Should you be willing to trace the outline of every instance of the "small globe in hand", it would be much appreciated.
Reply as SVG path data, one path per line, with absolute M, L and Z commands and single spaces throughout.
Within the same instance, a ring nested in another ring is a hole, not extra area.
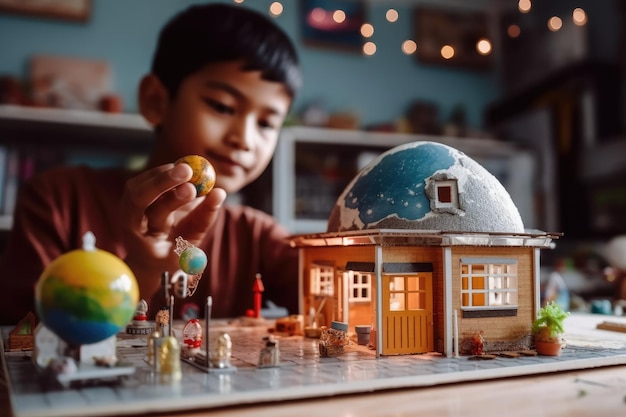
M 200 249 L 196 247 L 189 247 L 182 252 L 179 259 L 179 265 L 184 272 L 190 275 L 197 275 L 201 274 L 204 270 L 207 264 L 207 257 L 205 253 Z
M 175 164 L 186 163 L 192 168 L 192 177 L 189 182 L 196 186 L 197 196 L 203 196 L 209 193 L 215 185 L 216 179 L 216 173 L 214 168 L 210 162 L 202 156 L 196 155 L 189 155 L 181 158 L 176 161 Z

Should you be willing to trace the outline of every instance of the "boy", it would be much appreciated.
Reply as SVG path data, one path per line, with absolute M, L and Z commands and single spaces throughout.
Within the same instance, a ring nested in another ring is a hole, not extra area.
M 296 51 L 287 36 L 266 17 L 240 6 L 210 4 L 193 6 L 177 15 L 161 30 L 150 73 L 143 78 L 139 87 L 139 111 L 155 129 L 155 142 L 145 170 L 139 173 L 118 169 L 96 170 L 85 167 L 61 167 L 38 176 L 23 186 L 18 197 L 13 228 L 2 265 L 0 317 L 4 324 L 14 323 L 34 308 L 34 286 L 46 265 L 65 252 L 82 247 L 82 236 L 87 230 L 96 234 L 96 247 L 116 254 L 130 266 L 137 278 L 141 297 L 151 302 L 152 316 L 164 303 L 160 288 L 162 272 L 178 270 L 178 256 L 174 251 L 174 240 L 179 236 L 205 251 L 209 261 L 194 297 L 177 301 L 176 316 L 181 315 L 181 309 L 201 309 L 210 293 L 213 297 L 212 313 L 217 317 L 237 317 L 252 306 L 252 287 L 256 273 L 261 273 L 265 286 L 264 296 L 294 313 L 297 308 L 297 254 L 285 239 L 287 234 L 270 216 L 248 207 L 222 206 L 228 192 L 236 192 L 260 176 L 271 160 L 281 126 L 302 81 Z M 185 164 L 173 165 L 178 158 L 192 154 L 202 155 L 211 162 L 217 173 L 216 187 L 206 196 L 196 198 L 194 186 L 188 182 L 192 170 Z

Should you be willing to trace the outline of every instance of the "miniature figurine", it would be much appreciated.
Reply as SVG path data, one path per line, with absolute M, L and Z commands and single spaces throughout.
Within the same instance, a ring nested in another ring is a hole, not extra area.
M 197 354 L 200 349 L 202 345 L 203 339 L 202 328 L 200 324 L 198 319 L 189 319 L 183 329 L 183 341 L 182 354 L 189 358 L 193 358 Z
M 213 367 L 218 368 L 226 368 L 231 367 L 230 359 L 232 352 L 232 342 L 230 337 L 228 333 L 221 332 L 219 336 L 216 341 L 216 345 L 210 357 L 211 363 Z
M 158 371 L 162 383 L 171 383 L 180 381 L 182 379 L 182 375 L 180 363 L 180 345 L 174 336 L 165 336 L 160 342 L 158 348 Z
M 279 366 L 280 360 L 280 353 L 279 349 L 278 342 L 273 336 L 268 336 L 263 338 L 265 343 L 265 347 L 261 350 L 259 360 L 258 367 L 262 368 Z
M 170 335 L 171 328 L 170 325 L 170 306 L 163 306 L 157 313 L 155 319 L 156 329 L 162 336 L 166 336 Z
M 253 293 L 254 297 L 254 301 L 253 318 L 261 318 L 262 293 L 264 292 L 264 286 L 261 278 L 261 274 L 257 273 L 255 277 L 255 281 L 252 288 Z
M 160 331 L 156 330 L 149 335 L 147 342 L 147 346 L 146 361 L 155 368 L 156 365 L 155 357 L 156 353 L 156 345 L 155 340 L 162 337 Z
M 148 320 L 147 311 L 148 313 L 148 305 L 145 299 L 141 299 L 137 305 L 137 308 L 134 316 L 132 320 L 126 327 L 126 332 L 129 334 L 144 335 L 148 335 L 154 331 L 155 327 L 154 323 Z

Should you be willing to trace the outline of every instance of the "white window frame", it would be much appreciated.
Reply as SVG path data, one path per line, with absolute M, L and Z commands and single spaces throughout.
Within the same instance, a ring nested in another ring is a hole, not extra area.
M 362 272 L 349 270 L 348 273 L 348 287 L 349 293 L 348 302 L 371 302 L 371 287 L 373 276 L 374 274 Z M 357 290 L 357 297 L 354 296 L 355 290 Z M 354 283 L 356 277 L 358 282 Z M 363 295 L 363 290 L 365 290 L 365 295 Z
M 462 310 L 495 310 L 513 308 L 517 308 L 519 299 L 518 286 L 519 286 L 517 260 L 513 258 L 462 258 L 460 267 L 460 290 L 461 298 L 460 302 Z M 484 279 L 486 289 L 473 289 L 472 280 L 474 276 Z M 472 306 L 473 294 L 484 294 L 485 305 L 477 306 Z M 467 289 L 463 289 L 462 278 L 467 278 L 468 282 Z M 463 295 L 467 295 L 468 305 L 463 305 Z M 480 265 L 481 271 L 474 273 L 474 267 Z M 467 267 L 467 272 L 463 273 L 464 267 Z
M 436 180 L 434 183 L 435 188 L 434 193 L 435 208 L 459 208 L 458 185 L 456 180 Z M 439 200 L 439 188 L 443 187 L 450 187 L 451 202 L 443 202 Z
M 334 296 L 334 280 L 335 270 L 333 266 L 314 264 L 312 264 L 310 271 L 310 291 L 311 295 L 327 296 L 330 297 Z

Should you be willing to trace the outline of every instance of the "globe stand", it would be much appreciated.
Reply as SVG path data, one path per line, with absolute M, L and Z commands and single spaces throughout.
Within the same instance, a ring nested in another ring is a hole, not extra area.
M 115 354 L 116 337 L 114 336 L 93 344 L 68 344 L 49 329 L 40 323 L 35 330 L 35 345 L 33 360 L 46 378 L 60 384 L 63 388 L 68 388 L 72 385 L 89 383 L 93 384 L 109 382 L 134 373 L 136 367 L 116 363 L 112 360 Z

